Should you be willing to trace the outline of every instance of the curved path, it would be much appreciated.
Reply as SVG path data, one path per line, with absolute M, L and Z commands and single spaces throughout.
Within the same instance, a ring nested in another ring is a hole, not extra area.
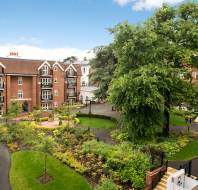
M 10 181 L 9 183 L 9 178 L 10 162 L 10 155 L 8 149 L 5 144 L 0 144 L 0 189 L 3 190 L 11 190 Z

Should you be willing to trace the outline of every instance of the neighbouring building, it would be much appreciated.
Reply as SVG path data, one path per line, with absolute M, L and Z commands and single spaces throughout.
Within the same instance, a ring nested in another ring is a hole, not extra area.
M 80 62 L 81 68 L 81 81 L 80 96 L 79 98 L 82 103 L 85 104 L 89 103 L 89 101 L 97 101 L 97 99 L 95 97 L 95 91 L 99 88 L 91 85 L 90 84 L 90 73 L 91 67 L 88 60 L 85 60 Z
M 34 107 L 39 107 L 44 110 L 50 110 L 59 106 L 68 101 L 74 102 L 79 100 L 81 81 L 81 66 L 78 64 L 65 64 L 61 62 L 54 61 L 40 60 L 35 60 L 12 58 L 5 58 L 1 57 L 0 60 L 0 115 L 7 112 L 8 109 L 11 102 L 15 100 L 19 101 L 21 103 L 23 112 L 27 112 L 32 111 Z

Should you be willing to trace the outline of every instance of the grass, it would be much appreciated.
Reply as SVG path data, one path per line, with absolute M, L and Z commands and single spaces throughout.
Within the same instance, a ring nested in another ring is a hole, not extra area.
M 179 115 L 173 114 L 175 113 L 171 113 L 170 118 L 170 125 L 175 126 L 187 126 L 185 119 L 185 118 Z
M 86 117 L 79 117 L 80 121 L 80 125 L 84 127 L 97 128 L 97 129 L 101 128 L 105 129 L 114 128 L 116 124 L 115 123 L 114 121 L 108 119 L 98 118 L 90 117 L 92 118 Z
M 182 149 L 182 150 L 171 157 L 170 160 L 189 160 L 193 158 L 198 156 L 198 140 L 194 141 L 191 142 Z
M 49 155 L 47 161 L 48 169 L 48 174 L 53 177 L 53 180 L 46 184 L 41 184 L 38 179 L 43 173 L 44 159 L 44 154 L 40 152 L 30 151 L 21 151 L 13 154 L 12 159 L 10 175 L 10 179 L 13 190 L 83 190 L 91 190 L 91 189 L 86 179 L 56 159 Z

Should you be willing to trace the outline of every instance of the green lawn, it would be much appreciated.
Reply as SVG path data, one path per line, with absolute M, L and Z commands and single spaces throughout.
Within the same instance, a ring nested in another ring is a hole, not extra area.
M 175 126 L 187 126 L 186 122 L 184 117 L 177 115 L 173 113 L 171 113 L 170 118 L 170 125 Z
M 182 150 L 171 157 L 170 160 L 189 160 L 193 158 L 198 156 L 198 140 L 196 141 L 191 142 L 186 146 L 182 149 Z
M 78 117 L 80 120 L 80 125 L 84 127 L 97 128 L 101 128 L 106 129 L 115 127 L 116 125 L 114 121 L 108 119 L 98 118 L 90 117 L 92 118 L 86 117 Z
M 48 162 L 47 160 L 48 170 L 48 174 L 54 178 L 52 181 L 46 184 L 41 184 L 37 178 L 42 175 L 43 171 L 44 158 L 44 154 L 40 152 L 30 151 L 21 151 L 13 154 L 12 159 L 10 175 L 11 184 L 13 190 L 91 190 L 89 185 L 85 178 L 78 174 L 70 168 L 63 164 L 59 161 L 51 156 L 48 156 Z

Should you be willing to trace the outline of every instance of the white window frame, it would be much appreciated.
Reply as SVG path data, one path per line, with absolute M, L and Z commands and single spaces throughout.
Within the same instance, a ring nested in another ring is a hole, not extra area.
M 49 104 L 47 103 L 42 103 L 41 105 L 41 109 L 44 110 L 48 110 L 49 108 Z
M 51 84 L 52 80 L 51 78 L 41 78 L 41 84 L 46 85 L 47 85 Z
M 18 99 L 23 99 L 23 91 L 22 90 L 18 90 Z
M 47 100 L 49 100 L 51 96 L 51 92 L 48 90 L 43 90 L 42 89 L 41 94 L 42 99 Z
M 47 65 L 43 65 L 42 70 L 41 68 L 42 75 L 49 75 L 49 69 Z
M 22 85 L 23 83 L 23 78 L 22 77 L 18 77 L 18 85 Z
M 2 77 L 0 77 L 0 87 L 3 87 L 3 84 L 4 82 Z
M 3 106 L 1 106 L 0 109 L 0 114 L 2 117 L 3 113 Z

